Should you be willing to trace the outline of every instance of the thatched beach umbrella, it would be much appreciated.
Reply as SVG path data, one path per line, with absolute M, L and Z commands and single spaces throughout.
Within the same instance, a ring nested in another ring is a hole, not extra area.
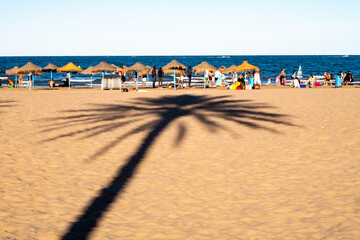
M 199 74 L 204 73 L 204 89 L 206 88 L 205 75 L 205 71 L 208 70 L 211 72 L 213 72 L 217 70 L 217 68 L 209 64 L 209 63 L 205 61 L 200 64 L 194 67 L 193 70 L 197 73 L 195 74 Z
M 54 64 L 53 63 L 49 63 L 46 67 L 43 68 L 43 72 L 57 71 L 56 70 L 60 67 L 58 67 Z
M 97 71 L 102 73 L 101 90 L 103 90 L 103 89 L 104 83 L 103 85 L 104 79 L 104 72 L 108 72 L 112 71 L 110 72 L 116 71 L 116 67 L 112 66 L 106 62 L 104 60 L 93 68 Z
M 117 72 L 121 71 L 120 67 L 119 67 L 114 64 L 110 64 L 111 66 L 116 68 L 115 72 Z
M 259 67 L 253 65 L 248 63 L 247 61 L 244 61 L 242 64 L 237 67 L 236 66 L 233 70 L 236 72 L 245 72 L 245 81 L 246 79 L 246 72 L 250 71 L 259 70 Z
M 137 89 L 138 85 L 137 83 L 138 79 L 138 75 L 147 74 L 149 70 L 148 69 L 146 66 L 139 62 L 136 63 L 130 67 L 126 69 L 127 72 L 132 73 L 137 72 L 136 87 Z
M 92 66 L 90 66 L 90 67 L 82 71 L 81 74 L 88 75 L 92 74 L 96 74 L 97 72 L 97 70 Z
M 92 89 L 93 79 L 93 74 L 96 74 L 97 72 L 97 70 L 92 66 L 91 66 L 80 73 L 83 73 L 81 74 L 87 75 L 91 75 L 91 87 Z
M 31 62 L 29 62 L 23 66 L 19 69 L 19 73 L 30 74 L 28 73 L 37 74 L 42 72 L 42 68 L 36 65 Z
M 17 66 L 14 67 L 14 68 L 6 70 L 5 73 L 5 74 L 10 75 L 14 75 L 18 74 L 20 70 L 18 69 L 21 69 Z
M 100 72 L 112 72 L 116 70 L 116 65 L 115 67 L 113 66 L 112 66 L 106 62 L 104 61 L 102 61 L 102 62 L 95 66 L 94 69 Z
M 29 62 L 23 66 L 19 69 L 19 73 L 29 74 L 31 73 L 33 77 L 34 78 L 35 73 L 36 74 L 41 75 L 42 73 L 42 68 L 36 65 L 31 62 Z M 33 80 L 33 81 L 29 83 L 29 91 L 31 91 L 32 85 L 33 83 L 34 85 L 34 79 L 31 80 Z
M 58 67 L 54 64 L 53 63 L 49 63 L 46 67 L 43 68 L 43 72 L 50 72 L 50 78 L 51 82 L 53 78 L 52 74 L 54 70 L 55 71 L 60 67 Z M 53 84 L 51 84 L 51 87 L 53 87 Z
M 222 66 L 219 68 L 217 69 L 220 71 L 224 71 L 222 70 L 226 69 L 226 66 L 222 65 L 224 66 Z
M 18 69 L 21 69 L 17 66 L 14 67 L 14 68 L 6 70 L 5 73 L 5 74 L 10 75 L 15 75 L 15 87 L 17 84 L 17 74 L 18 74 L 20 70 Z
M 172 61 L 163 67 L 162 68 L 165 74 L 166 73 L 172 72 L 173 69 L 174 75 L 174 90 L 176 90 L 176 70 L 186 70 L 187 67 L 184 65 L 175 60 L 172 60 Z
M 200 64 L 194 67 L 193 66 L 193 70 L 194 70 L 196 74 L 200 74 L 206 72 L 204 71 L 208 70 L 213 72 L 217 70 L 217 68 L 209 64 L 209 63 L 205 61 Z
M 71 73 L 78 73 L 83 71 L 82 69 L 71 62 L 69 62 L 69 63 L 62 67 L 57 69 L 57 72 L 64 72 L 69 73 L 69 91 L 70 89 Z
M 233 69 L 236 72 L 246 72 L 255 70 L 259 70 L 259 67 L 253 65 L 248 63 L 249 62 L 245 61 L 240 65 L 238 66 Z
M 228 74 L 234 71 L 234 69 L 236 66 L 237 65 L 232 65 L 228 68 L 224 69 L 224 74 Z
M 57 72 L 75 73 L 79 73 L 79 72 L 83 71 L 82 68 L 77 66 L 71 62 L 70 62 L 64 66 L 57 69 Z
M 132 73 L 136 72 L 139 73 L 143 73 L 148 71 L 148 68 L 146 66 L 139 62 L 136 63 L 130 67 L 128 69 L 127 67 L 127 72 Z

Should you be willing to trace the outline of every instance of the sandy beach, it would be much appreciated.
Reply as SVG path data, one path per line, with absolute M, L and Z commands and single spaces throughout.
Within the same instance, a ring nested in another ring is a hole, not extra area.
M 0 151 L 1 155 L 0 180 L 0 239 L 15 240 L 89 239 L 167 239 L 355 239 L 360 239 L 360 88 L 351 87 L 339 89 L 329 88 L 312 89 L 270 88 L 259 91 L 195 90 L 157 90 L 123 93 L 116 91 L 76 90 L 72 91 L 40 90 L 30 92 L 0 89 Z

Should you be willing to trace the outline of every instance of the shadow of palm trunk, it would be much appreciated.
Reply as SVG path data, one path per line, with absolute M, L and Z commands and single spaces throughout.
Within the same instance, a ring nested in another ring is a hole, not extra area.
M 93 230 L 97 225 L 98 222 L 102 217 L 110 206 L 115 200 L 118 195 L 125 187 L 136 171 L 137 167 L 145 156 L 151 145 L 153 145 L 155 140 L 174 118 L 171 114 L 166 114 L 159 122 L 143 141 L 137 151 L 118 172 L 117 176 L 100 192 L 98 196 L 94 198 L 87 208 L 85 209 L 83 214 L 74 222 L 62 238 L 63 240 L 75 239 L 79 240 L 88 238 Z

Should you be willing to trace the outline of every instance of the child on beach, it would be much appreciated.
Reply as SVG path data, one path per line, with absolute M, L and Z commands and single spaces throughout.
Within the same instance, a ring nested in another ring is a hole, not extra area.
M 308 82 L 309 87 L 313 88 L 315 84 L 315 79 L 312 74 L 311 76 L 310 74 Z
M 280 86 L 280 75 L 277 75 L 276 78 L 276 86 Z
M 271 79 L 272 78 L 268 77 L 268 81 L 267 86 L 271 86 Z

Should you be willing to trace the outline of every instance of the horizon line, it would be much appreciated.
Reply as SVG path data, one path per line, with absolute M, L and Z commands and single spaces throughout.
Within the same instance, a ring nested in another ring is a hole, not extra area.
M 230 56 L 228 57 L 235 56 L 345 56 L 343 55 L 352 56 L 360 56 L 360 55 L 356 54 L 249 54 L 239 55 L 235 54 L 231 55 L 227 54 L 207 54 L 203 55 L 197 54 L 191 54 L 187 55 L 181 54 L 177 55 L 175 54 L 171 54 L 169 55 L 0 55 L 0 57 L 173 57 L 171 56 L 185 57 L 214 56 Z

